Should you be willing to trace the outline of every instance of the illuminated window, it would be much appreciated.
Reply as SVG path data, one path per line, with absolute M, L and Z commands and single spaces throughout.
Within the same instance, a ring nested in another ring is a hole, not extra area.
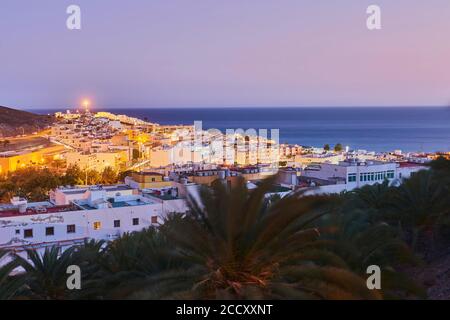
M 93 226 L 94 230 L 100 230 L 101 228 L 101 222 L 97 221 L 93 223 Z

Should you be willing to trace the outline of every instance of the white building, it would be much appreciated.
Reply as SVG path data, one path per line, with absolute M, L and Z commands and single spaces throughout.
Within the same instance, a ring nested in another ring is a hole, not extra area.
M 426 169 L 424 165 L 418 164 L 375 161 L 368 161 L 348 160 L 335 164 L 323 163 L 310 165 L 303 170 L 302 181 L 307 182 L 310 177 L 310 186 L 319 186 L 308 193 L 338 193 L 344 191 L 349 191 L 369 185 L 373 185 L 377 183 L 383 183 L 386 179 L 392 184 L 396 183 L 399 184 L 404 178 L 408 178 L 415 172 Z
M 107 240 L 113 240 L 125 233 L 136 231 L 162 223 L 166 214 L 172 211 L 179 210 L 183 212 L 187 210 L 186 203 L 179 200 L 174 193 L 170 199 L 159 199 L 155 197 L 132 194 L 129 189 L 123 186 L 107 187 L 96 186 L 89 188 L 58 189 L 53 192 L 52 201 L 45 202 L 29 203 L 24 199 L 14 198 L 11 204 L 0 205 L 0 249 L 10 250 L 26 258 L 26 249 L 33 249 L 43 252 L 46 247 L 57 246 L 63 250 L 71 246 L 83 243 L 85 239 Z M 6 258 L 0 265 L 6 262 L 10 258 Z
M 398 165 L 396 172 L 396 177 L 400 180 L 407 179 L 414 175 L 416 172 L 427 169 L 428 167 L 424 164 L 420 163 L 404 162 L 399 162 Z
M 143 196 L 148 198 L 157 203 L 160 203 L 162 207 L 162 212 L 164 216 L 173 213 L 186 213 L 189 207 L 184 196 L 180 197 L 180 193 L 179 188 L 182 187 L 182 191 L 189 192 L 186 187 L 181 185 L 177 183 L 176 185 L 180 186 L 158 188 L 144 189 L 142 192 Z
M 68 186 L 66 187 L 58 187 L 57 189 L 50 191 L 50 202 L 56 205 L 67 205 L 71 204 L 74 200 L 81 200 L 88 199 L 91 187 L 74 187 Z M 130 196 L 137 193 L 135 189 L 125 184 L 118 184 L 120 185 L 102 186 L 102 188 L 107 198 L 112 198 L 118 196 Z
M 85 170 L 95 170 L 100 172 L 109 167 L 116 169 L 121 165 L 125 164 L 129 159 L 129 154 L 127 149 L 125 150 L 116 149 L 105 152 L 86 153 L 74 151 L 68 152 L 64 155 L 66 159 L 67 167 L 77 165 L 80 169 Z

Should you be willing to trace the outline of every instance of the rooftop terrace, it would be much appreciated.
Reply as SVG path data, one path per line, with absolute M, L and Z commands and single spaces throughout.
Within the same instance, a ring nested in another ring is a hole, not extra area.
M 98 185 L 100 186 L 80 187 L 61 187 L 57 189 L 67 195 L 77 194 L 81 194 L 88 190 L 104 190 L 109 192 L 120 191 L 130 190 L 134 189 L 127 185 L 118 185 L 104 186 Z
M 93 201 L 90 201 L 87 199 L 74 200 L 73 203 L 78 207 L 83 210 L 92 210 L 105 209 L 105 204 L 107 208 L 118 208 L 138 206 L 149 205 L 154 203 L 150 199 L 140 196 L 120 196 L 120 197 L 104 199 L 97 199 Z
M 18 207 L 10 205 L 0 205 L 0 218 L 5 218 L 25 216 L 40 214 L 46 214 L 68 212 L 81 210 L 75 206 L 71 205 L 56 206 L 49 203 L 46 205 L 37 205 L 30 203 L 28 208 L 26 208 L 25 212 L 21 213 Z

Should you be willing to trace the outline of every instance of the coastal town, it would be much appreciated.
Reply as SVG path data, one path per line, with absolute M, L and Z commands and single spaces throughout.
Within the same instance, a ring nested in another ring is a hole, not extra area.
M 0 204 L 0 249 L 4 249 L 26 257 L 26 250 L 31 248 L 43 252 L 46 248 L 56 246 L 66 248 L 82 243 L 87 239 L 111 241 L 127 233 L 162 224 L 167 216 L 174 212 L 183 213 L 189 210 L 188 198 L 198 196 L 199 186 L 209 186 L 218 179 L 231 187 L 243 178 L 249 190 L 255 189 L 267 177 L 276 175 L 276 184 L 266 195 L 267 200 L 276 197 L 281 198 L 297 192 L 307 195 L 328 194 L 339 194 L 369 185 L 387 183 L 396 187 L 419 171 L 428 169 L 427 163 L 440 156 L 449 157 L 449 153 L 403 153 L 400 149 L 381 153 L 364 150 L 354 150 L 337 144 L 334 148 L 281 144 L 276 139 L 240 131 L 225 133 L 215 130 L 198 130 L 195 125 L 163 125 L 132 117 L 105 112 L 91 112 L 87 103 L 81 111 L 55 112 L 55 122 L 43 131 L 10 139 L 30 140 L 39 139 L 39 144 L 0 153 L 0 173 L 5 175 L 28 168 L 50 168 L 62 172 L 76 168 L 83 174 L 80 183 L 76 185 L 61 185 L 48 192 L 48 198 L 33 202 L 19 194 L 12 194 Z M 102 184 L 93 178 L 94 174 L 106 171 L 114 172 L 119 178 L 114 183 Z M 9 258 L 4 256 L 2 263 L 7 263 Z
M 308 315 L 330 319 L 341 313 L 347 317 L 351 301 L 393 300 L 402 301 L 401 316 L 416 315 L 426 300 L 450 300 L 450 47 L 446 41 L 450 27 L 450 1 L 338 1 L 104 1 L 5 1 L 1 5 L 0 150 L 0 301 L 16 301 L 9 310 L 17 310 L 17 303 L 33 304 L 33 308 L 20 308 L 20 313 L 82 317 L 105 317 L 105 310 L 129 318 L 131 312 L 180 318 L 217 318 L 263 316 L 267 319 Z M 381 318 L 397 307 L 397 303 L 377 303 L 368 315 Z M 38 310 L 40 300 L 52 301 L 52 309 Z M 367 311 L 352 308 L 350 314 L 365 318 Z M 64 312 L 53 311 L 64 300 Z M 121 299 L 133 307 L 120 309 Z

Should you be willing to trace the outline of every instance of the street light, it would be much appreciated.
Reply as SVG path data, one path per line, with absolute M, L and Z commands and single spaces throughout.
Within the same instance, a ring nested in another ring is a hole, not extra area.
M 90 103 L 91 102 L 87 99 L 84 99 L 82 103 L 83 107 L 84 107 L 86 112 L 90 111 L 88 110 Z

